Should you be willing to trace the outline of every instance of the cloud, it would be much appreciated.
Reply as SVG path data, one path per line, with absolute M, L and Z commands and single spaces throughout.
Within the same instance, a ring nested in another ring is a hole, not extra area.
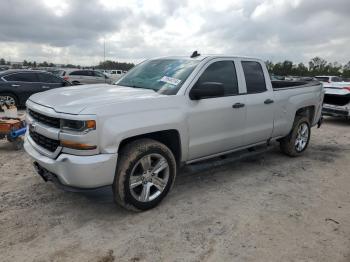
M 33 0 L 29 2 L 24 0 L 2 0 L 0 4 L 0 57 L 15 60 L 47 60 L 58 63 L 93 64 L 103 60 L 103 38 L 106 43 L 107 58 L 128 61 L 136 61 L 155 56 L 189 54 L 194 50 L 198 50 L 202 53 L 220 53 L 252 56 L 276 61 L 286 59 L 305 62 L 314 56 L 319 55 L 330 61 L 348 62 L 350 58 L 350 50 L 347 46 L 350 41 L 350 4 L 348 0 L 339 0 L 331 2 L 324 0 L 220 0 L 214 2 L 207 0 L 130 0 L 126 1 L 104 0 Z

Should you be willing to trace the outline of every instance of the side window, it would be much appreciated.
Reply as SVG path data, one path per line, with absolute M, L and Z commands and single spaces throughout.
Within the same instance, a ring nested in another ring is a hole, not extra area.
M 333 82 L 342 82 L 342 79 L 339 77 L 332 77 L 331 80 Z
M 224 89 L 225 91 L 224 96 L 227 96 L 234 95 L 238 94 L 238 84 L 236 72 L 234 64 L 232 61 L 218 61 L 220 62 L 215 62 L 208 67 L 203 73 L 198 80 L 197 83 L 198 84 L 206 82 L 217 82 L 223 84 Z
M 84 71 L 74 71 L 70 73 L 68 74 L 70 75 L 83 75 L 82 72 Z
M 94 76 L 94 72 L 90 70 L 84 70 L 83 72 L 82 70 L 82 75 L 87 76 Z
M 242 65 L 246 82 L 247 92 L 249 94 L 259 93 L 267 91 L 264 74 L 261 66 L 260 63 L 252 61 L 242 61 Z
M 3 78 L 7 81 L 11 81 L 28 82 L 39 82 L 38 78 L 36 73 L 26 72 L 24 73 L 17 73 L 6 76 Z
M 99 77 L 104 77 L 105 75 L 98 71 L 93 71 L 94 75 L 94 76 Z
M 56 77 L 53 75 L 45 73 L 40 73 L 38 74 L 40 82 L 49 83 L 61 83 L 64 81 L 57 77 Z

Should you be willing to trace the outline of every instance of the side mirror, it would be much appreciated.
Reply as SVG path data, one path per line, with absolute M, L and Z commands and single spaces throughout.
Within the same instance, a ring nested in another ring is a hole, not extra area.
M 201 84 L 197 83 L 191 90 L 189 95 L 191 100 L 198 100 L 202 99 L 209 98 L 224 96 L 225 92 L 223 84 L 218 82 L 202 82 Z

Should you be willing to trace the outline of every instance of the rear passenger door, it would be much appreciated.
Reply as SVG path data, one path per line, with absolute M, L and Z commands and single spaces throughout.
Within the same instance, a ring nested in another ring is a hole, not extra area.
M 241 62 L 242 70 L 246 86 L 246 121 L 245 140 L 247 145 L 267 141 L 271 137 L 273 129 L 274 113 L 274 107 L 273 92 L 267 88 L 266 77 L 269 73 L 264 73 L 263 66 L 260 62 L 254 61 L 246 61 L 242 60 Z
M 63 79 L 61 79 L 51 74 L 47 73 L 38 73 L 39 81 L 41 82 L 43 91 L 47 90 L 64 86 L 64 82 Z

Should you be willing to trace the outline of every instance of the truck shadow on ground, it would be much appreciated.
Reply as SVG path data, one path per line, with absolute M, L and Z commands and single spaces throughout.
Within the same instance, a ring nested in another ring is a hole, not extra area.
M 322 144 L 310 145 L 310 147 L 303 157 L 291 158 L 282 154 L 279 149 L 276 142 L 273 146 L 248 152 L 247 150 L 227 155 L 223 157 L 219 157 L 196 164 L 189 165 L 181 168 L 177 176 L 173 190 L 173 194 L 183 194 L 188 194 L 187 190 L 192 186 L 207 188 L 213 186 L 215 186 L 223 180 L 227 180 L 231 183 L 244 176 L 257 176 L 258 172 L 264 169 L 264 174 L 255 179 L 268 181 L 277 177 L 294 176 L 303 171 L 311 168 L 311 164 L 315 161 L 326 164 L 334 161 L 342 153 L 350 150 L 349 146 Z M 90 192 L 78 193 L 93 205 L 113 205 L 114 212 L 127 212 L 113 203 L 113 193 L 111 187 Z M 281 163 L 289 167 L 285 170 L 281 167 Z M 172 192 L 165 202 L 173 200 L 168 199 L 172 194 Z
M 280 154 L 278 147 L 272 146 L 267 148 L 265 147 L 252 151 L 246 150 L 211 159 L 206 161 L 181 167 L 177 175 L 173 191 L 178 189 L 186 185 L 186 188 L 192 184 L 196 184 L 200 186 L 208 186 L 207 181 L 214 179 L 220 179 L 221 176 L 226 176 L 225 171 L 233 172 L 229 176 L 231 181 L 242 176 L 242 172 L 238 169 L 251 168 L 253 164 L 255 166 L 260 166 L 269 164 L 269 157 L 272 159 L 279 155 L 282 159 L 287 157 Z M 113 199 L 113 192 L 111 187 L 107 187 L 100 189 L 86 192 L 76 193 L 72 193 L 73 195 L 77 194 L 82 196 L 92 203 L 97 205 L 102 204 L 114 204 Z M 255 175 L 252 171 L 250 174 Z

